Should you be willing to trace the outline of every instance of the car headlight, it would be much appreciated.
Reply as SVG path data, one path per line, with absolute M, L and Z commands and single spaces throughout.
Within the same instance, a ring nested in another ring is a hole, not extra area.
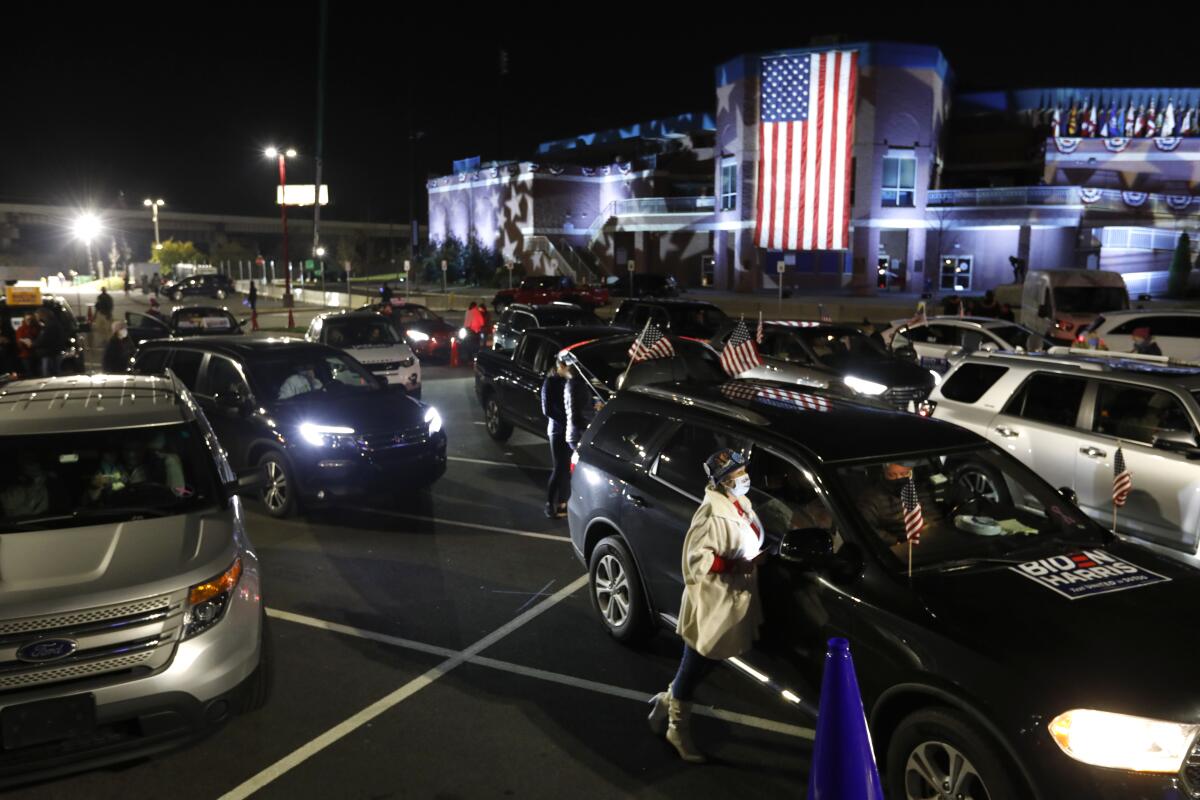
M 424 342 L 429 340 L 429 335 L 421 331 L 415 330 L 406 330 L 406 336 L 414 342 Z
M 404 359 L 399 362 L 400 368 L 409 368 L 413 366 L 415 362 L 415 357 L 411 357 Z
M 1079 761 L 1096 766 L 1142 772 L 1173 773 L 1179 771 L 1200 726 L 1184 724 L 1087 709 L 1074 709 L 1059 715 L 1048 726 L 1052 737 L 1064 753 Z
M 354 429 L 347 427 L 323 425 L 305 422 L 299 426 L 300 435 L 306 442 L 314 446 L 321 447 L 327 446 L 331 447 L 352 446 L 354 442 Z
M 443 422 L 440 414 L 434 407 L 429 407 L 424 416 L 424 420 L 427 424 L 430 435 L 437 433 L 442 429 Z
M 459 329 L 458 334 L 458 340 L 465 340 L 469 333 L 468 329 L 464 327 Z
M 226 571 L 208 580 L 190 587 L 188 592 L 187 607 L 184 619 L 184 640 L 188 639 L 209 629 L 222 619 L 228 607 L 229 602 L 242 574 L 242 562 L 239 556 Z
M 853 376 L 846 376 L 842 379 L 848 387 L 859 394 L 874 396 L 882 394 L 888 390 L 886 385 Z

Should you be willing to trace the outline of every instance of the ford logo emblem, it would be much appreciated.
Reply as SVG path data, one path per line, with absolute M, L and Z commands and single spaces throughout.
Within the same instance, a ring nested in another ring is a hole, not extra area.
M 36 663 L 48 662 L 64 658 L 74 653 L 78 646 L 75 641 L 67 639 L 46 639 L 26 645 L 19 649 L 16 654 L 18 659 L 25 662 Z

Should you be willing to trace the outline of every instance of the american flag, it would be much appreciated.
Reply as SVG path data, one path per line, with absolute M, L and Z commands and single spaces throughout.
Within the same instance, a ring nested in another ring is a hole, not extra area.
M 833 407 L 827 398 L 812 394 L 774 387 L 761 386 L 750 383 L 736 381 L 723 384 L 720 389 L 723 394 L 732 400 L 746 402 L 758 402 L 792 410 L 827 412 Z
M 923 516 L 914 480 L 910 472 L 908 480 L 902 491 L 901 499 L 905 529 L 906 541 L 919 542 L 920 533 L 924 525 Z
M 856 97 L 857 53 L 850 50 L 763 58 L 761 68 L 761 111 L 756 246 L 774 250 L 848 249 L 850 179 Z
M 740 319 L 734 329 L 720 355 L 720 362 L 723 369 L 730 377 L 735 377 L 762 364 L 761 358 L 757 347 L 744 320 Z
M 1132 478 L 1126 464 L 1122 448 L 1119 445 L 1114 458 L 1114 474 L 1112 500 L 1116 507 L 1124 507 L 1132 487 Z
M 823 323 L 819 321 L 805 320 L 772 320 L 765 323 L 775 326 L 807 328 L 820 326 Z
M 764 337 L 764 326 L 762 313 L 760 310 L 759 315 L 755 339 L 756 343 L 760 345 L 762 344 Z
M 657 326 L 651 322 L 635 340 L 628 351 L 632 363 L 659 358 L 671 357 L 676 353 L 671 343 Z

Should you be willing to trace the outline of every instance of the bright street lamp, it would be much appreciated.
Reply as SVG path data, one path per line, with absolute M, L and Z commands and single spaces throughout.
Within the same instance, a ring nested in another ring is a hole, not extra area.
M 279 171 L 281 218 L 283 234 L 282 251 L 285 273 L 285 304 L 288 309 L 288 328 L 294 327 L 295 323 L 292 308 L 293 299 L 291 289 L 291 276 L 290 263 L 288 259 L 288 235 L 286 206 L 286 158 L 296 158 L 297 153 L 294 148 L 288 148 L 283 152 L 272 146 L 267 148 L 264 153 L 267 158 L 277 158 Z
M 73 235 L 77 239 L 85 244 L 88 262 L 88 274 L 95 268 L 92 256 L 92 241 L 102 233 L 102 225 L 96 215 L 91 212 L 82 212 L 75 220 L 72 225 Z M 99 277 L 103 278 L 102 273 Z
M 165 201 L 161 199 L 154 199 L 147 198 L 143 200 L 143 205 L 151 209 L 154 228 L 154 248 L 157 250 L 162 248 L 160 241 L 158 215 L 158 209 L 165 205 Z

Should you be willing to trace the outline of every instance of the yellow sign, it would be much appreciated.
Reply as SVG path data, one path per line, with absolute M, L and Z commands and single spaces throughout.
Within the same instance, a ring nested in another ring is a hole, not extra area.
M 9 306 L 22 305 L 27 305 L 40 306 L 42 302 L 41 288 L 35 287 L 8 286 L 6 289 L 6 301 Z

